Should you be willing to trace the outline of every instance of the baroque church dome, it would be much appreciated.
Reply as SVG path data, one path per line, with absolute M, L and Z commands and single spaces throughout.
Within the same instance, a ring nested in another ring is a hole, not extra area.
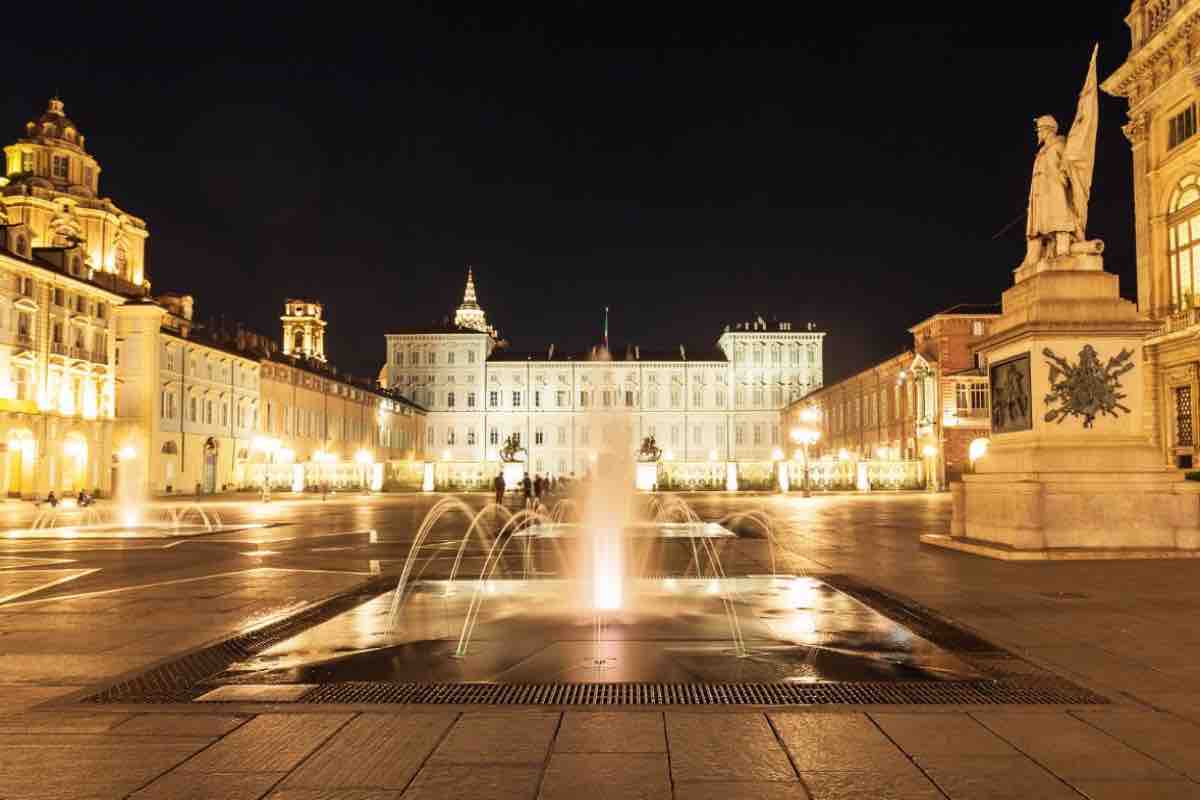
M 85 139 L 72 120 L 65 115 L 64 104 L 58 97 L 50 98 L 47 110 L 35 121 L 27 122 L 25 128 L 26 138 L 33 140 L 40 140 L 48 144 L 53 140 L 55 145 L 67 147 L 83 151 Z

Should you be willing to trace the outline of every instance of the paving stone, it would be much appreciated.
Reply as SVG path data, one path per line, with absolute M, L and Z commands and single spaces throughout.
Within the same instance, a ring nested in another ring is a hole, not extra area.
M 1178 773 L 1066 713 L 979 712 L 972 714 L 987 727 L 1058 776 L 1066 778 L 1137 780 L 1169 780 L 1181 777 Z
M 699 783 L 675 783 L 675 797 L 689 800 L 808 800 L 811 796 L 802 784 L 795 782 L 703 782 Z
M 132 715 L 113 713 L 88 713 L 47 711 L 29 713 L 0 717 L 0 734 L 50 734 L 55 733 L 76 734 L 105 732 L 129 720 Z
M 402 796 L 401 792 L 396 791 L 365 789 L 336 789 L 332 790 L 294 788 L 276 791 L 267 796 L 266 800 L 400 800 Z M 456 795 L 445 795 L 442 797 L 453 797 Z
M 131 795 L 129 800 L 209 800 L 214 797 L 223 800 L 257 800 L 283 777 L 285 773 L 207 773 L 171 772 Z
M 885 736 L 867 716 L 857 713 L 783 713 L 771 713 L 770 717 L 799 772 L 832 771 L 885 772 L 906 773 L 912 771 L 912 763 L 897 746 Z
M 1042 800 L 1080 800 L 1078 793 L 1058 778 L 1025 756 L 985 757 L 938 756 L 918 759 L 923 770 L 951 800 L 1010 800 L 1014 798 L 1036 798 Z
M 267 714 L 259 716 L 237 729 L 183 765 L 180 771 L 195 772 L 277 772 L 290 770 L 326 740 L 352 716 L 348 714 L 296 714 Z
M 106 679 L 148 665 L 148 659 L 136 656 L 118 656 L 74 654 L 67 657 L 55 652 L 51 653 L 21 653 L 0 655 L 0 675 L 4 675 L 6 680 L 15 684 L 52 684 L 78 687 L 91 686 Z M 52 650 L 52 646 L 48 644 L 46 650 Z
M 114 735 L 120 736 L 152 734 L 178 736 L 220 737 L 230 732 L 246 722 L 251 717 L 245 716 L 204 714 L 194 713 L 175 714 L 169 713 L 139 714 L 111 730 Z
M 580 797 L 601 797 L 605 800 L 671 800 L 672 792 L 667 756 L 663 754 L 615 753 L 555 753 L 551 757 L 542 786 L 540 800 L 576 800 Z
M 672 775 L 675 782 L 704 781 L 791 781 L 796 779 L 793 769 L 763 714 L 713 713 L 682 713 L 666 712 L 666 720 Z
M 1200 785 L 1189 782 L 1163 781 L 1097 781 L 1075 780 L 1073 786 L 1090 800 L 1200 800 Z
M 279 685 L 228 685 L 219 687 L 195 698 L 194 702 L 288 702 L 297 700 L 307 692 L 314 688 L 315 684 L 283 684 Z
M 941 755 L 1014 756 L 1021 754 L 969 715 L 962 713 L 889 713 L 870 714 L 870 716 L 887 735 L 908 755 Z
M 1161 713 L 1135 711 L 1131 712 L 1077 713 L 1077 717 L 1137 750 L 1143 752 L 1182 774 L 1200 780 L 1200 726 L 1187 720 Z
M 559 722 L 559 714 L 529 713 L 525 714 L 467 713 L 460 717 L 444 741 L 430 758 L 433 763 L 510 763 L 543 764 Z
M 540 765 L 516 765 L 512 766 L 490 765 L 428 765 L 422 770 L 403 796 L 404 800 L 443 800 L 454 797 L 471 798 L 475 800 L 534 800 L 537 796 L 542 769 Z
M 193 744 L 140 742 L 128 745 L 32 744 L 6 744 L 0 751 L 0 798 L 56 798 L 97 796 L 120 797 L 139 788 L 158 776 L 168 771 L 208 744 L 198 741 Z
M 606 713 L 602 712 L 566 712 L 553 746 L 556 752 L 616 752 L 639 753 L 666 752 L 665 726 L 662 714 L 657 712 Z
M 284 781 L 284 787 L 335 788 L 343 786 L 402 789 L 408 784 L 442 737 L 455 721 L 457 715 L 450 712 L 437 713 L 391 714 L 363 714 L 341 729 Z
M 801 773 L 801 778 L 808 790 L 812 800 L 946 800 L 940 791 L 915 768 L 906 773 L 836 772 Z M 1032 796 L 1010 795 L 1007 800 L 1020 797 L 1024 800 L 1032 800 Z
M 75 686 L 0 685 L 0 715 L 5 715 L 20 712 L 78 691 L 79 687 Z

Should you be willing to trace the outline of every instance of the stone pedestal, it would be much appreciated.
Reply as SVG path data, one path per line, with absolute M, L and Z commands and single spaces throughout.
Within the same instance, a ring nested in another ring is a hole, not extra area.
M 1014 286 L 1003 294 L 1002 313 L 988 338 L 977 346 L 988 364 L 991 382 L 993 431 L 988 452 L 952 491 L 954 510 L 950 536 L 925 536 L 922 541 L 1004 558 L 1107 557 L 1195 553 L 1200 527 L 1200 501 L 1178 472 L 1165 466 L 1149 437 L 1151 410 L 1146 405 L 1141 342 L 1157 325 L 1139 316 L 1133 303 L 1119 297 L 1117 276 L 1104 271 L 1099 254 L 1072 254 L 1018 269 Z

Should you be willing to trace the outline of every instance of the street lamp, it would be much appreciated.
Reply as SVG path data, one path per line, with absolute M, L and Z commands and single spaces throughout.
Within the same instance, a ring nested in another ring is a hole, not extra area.
M 799 420 L 804 424 L 794 427 L 791 431 L 791 440 L 801 446 L 803 454 L 803 497 L 810 497 L 809 454 L 809 447 L 817 442 L 820 437 L 820 431 L 813 427 L 819 418 L 819 413 L 814 407 L 808 407 L 800 411 Z
M 318 450 L 313 455 L 313 460 L 318 463 L 318 474 L 321 482 L 322 494 L 322 500 L 325 501 L 328 493 L 328 480 L 325 465 L 336 460 L 336 455 L 323 450 Z
M 259 436 L 252 439 L 252 448 L 265 454 L 266 460 L 264 467 L 262 490 L 262 502 L 269 502 L 269 478 L 270 468 L 273 464 L 275 454 L 280 451 L 281 445 L 280 440 L 270 437 Z
M 927 487 L 928 491 L 933 492 L 937 491 L 936 462 L 935 460 L 939 450 L 933 445 L 925 445 L 922 452 L 928 462 L 927 469 Z
M 363 488 L 364 494 L 370 494 L 369 489 L 368 470 L 373 461 L 372 453 L 365 449 L 360 449 L 355 455 L 355 461 L 362 467 L 363 473 Z

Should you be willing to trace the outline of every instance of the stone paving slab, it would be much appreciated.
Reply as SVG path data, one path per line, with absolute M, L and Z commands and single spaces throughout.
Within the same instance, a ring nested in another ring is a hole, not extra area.
M 951 800 L 1008 800 L 1012 798 L 1036 798 L 1047 800 L 1079 800 L 1079 794 L 1060 778 L 1025 756 L 985 757 L 958 757 L 940 756 L 917 759 L 923 770 Z
M 533 800 L 537 799 L 542 770 L 542 765 L 455 765 L 431 764 L 422 769 L 403 796 L 403 800 L 441 800 L 457 797 L 479 800 Z
M 706 782 L 702 783 L 675 783 L 675 797 L 690 800 L 809 800 L 811 796 L 802 784 L 793 782 Z
M 799 772 L 846 771 L 907 774 L 912 771 L 912 763 L 905 755 L 866 715 L 846 713 L 803 713 L 771 712 L 769 717 Z
M 559 724 L 559 714 L 532 713 L 512 714 L 488 712 L 463 714 L 457 721 L 447 737 L 435 751 L 431 759 L 432 764 L 543 764 Z
M 295 767 L 352 717 L 348 714 L 264 714 L 242 726 L 181 766 L 181 772 L 285 772 Z
M 123 723 L 131 718 L 132 714 L 67 711 L 59 712 L 49 711 L 40 711 L 10 716 L 0 717 L 0 734 L 51 734 L 62 733 L 69 734 L 98 733 L 107 731 Z
M 667 712 L 666 719 L 672 778 L 677 783 L 701 781 L 796 781 L 795 772 L 763 714 L 719 714 Z
M 672 800 L 672 789 L 667 755 L 655 753 L 554 753 L 547 768 L 539 800 L 577 800 L 581 797 L 593 797 L 608 800 Z
M 1151 782 L 1145 781 L 1077 781 L 1072 785 L 1090 800 L 1200 800 L 1200 785 L 1191 783 L 1160 781 Z
M 402 789 L 408 784 L 449 728 L 455 723 L 457 715 L 449 712 L 404 715 L 367 713 L 359 716 L 342 728 L 286 779 L 283 788 L 297 787 L 331 789 L 342 787 Z
M 1102 713 L 1076 712 L 1074 716 L 1129 746 L 1152 757 L 1173 770 L 1194 780 L 1200 780 L 1200 726 L 1192 722 L 1165 714 L 1138 712 L 1110 712 Z
M 222 715 L 191 713 L 148 713 L 132 717 L 112 728 L 112 733 L 118 736 L 152 734 L 157 735 L 221 737 L 248 721 L 251 717 L 242 715 Z
M 134 791 L 186 759 L 207 745 L 205 740 L 189 744 L 138 742 L 127 745 L 27 744 L 8 744 L 0 749 L 0 797 L 21 799 L 101 796 L 114 797 Z
M 553 747 L 557 752 L 626 753 L 666 753 L 665 725 L 662 713 L 652 712 L 566 712 Z
M 1006 712 L 974 712 L 974 716 L 995 733 L 1058 776 L 1066 778 L 1125 780 L 1172 780 L 1181 777 L 1178 773 L 1082 721 L 1067 714 L 1037 715 Z
M 227 800 L 257 800 L 284 777 L 285 773 L 258 773 L 248 772 L 226 773 L 206 773 L 174 772 L 162 777 L 131 795 L 130 800 Z
M 1013 747 L 966 713 L 902 713 L 878 712 L 870 715 L 873 720 L 891 740 L 909 755 L 1000 756 L 1014 756 L 1019 754 Z
M 195 698 L 195 702 L 282 702 L 295 701 L 313 688 L 314 684 L 281 684 L 279 685 L 231 685 L 221 686 Z
M 923 775 L 915 769 L 903 773 L 843 772 L 836 771 L 812 773 L 800 773 L 802 778 L 813 800 L 914 800 L 945 800 L 945 796 Z M 1008 795 L 1006 800 L 1023 799 L 1038 796 Z

